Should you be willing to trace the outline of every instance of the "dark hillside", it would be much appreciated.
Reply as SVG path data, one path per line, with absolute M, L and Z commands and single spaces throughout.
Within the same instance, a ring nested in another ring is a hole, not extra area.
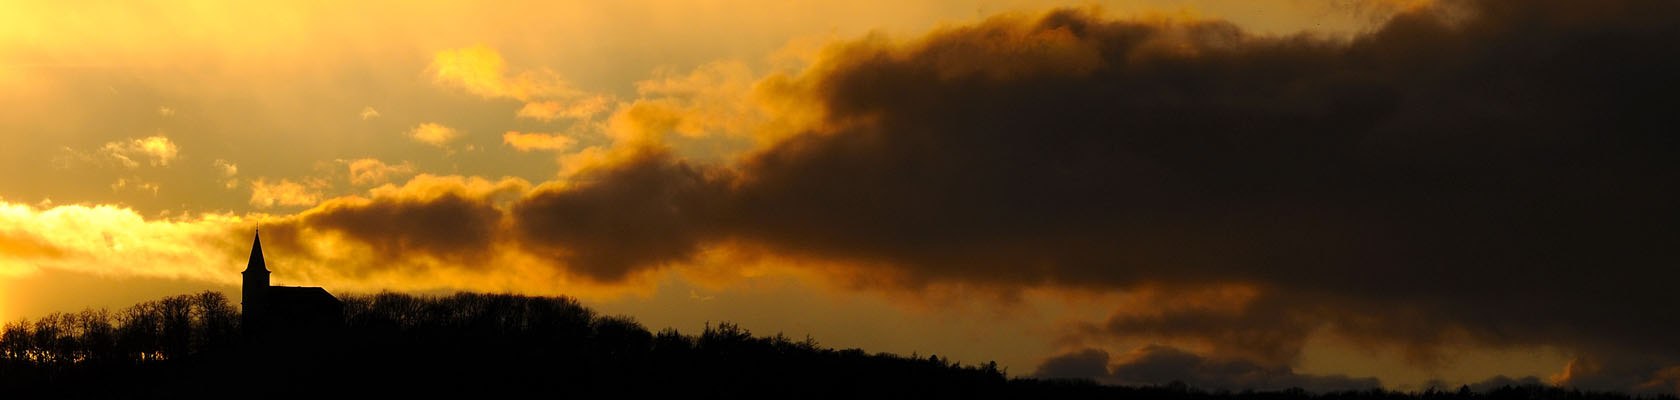
M 577 398 L 822 399 L 943 398 L 979 399 L 1028 398 L 1300 399 L 1487 400 L 1510 399 L 1629 399 L 1626 395 L 1572 391 L 1543 387 L 1506 388 L 1486 393 L 1454 392 L 1405 393 L 1378 391 L 1313 394 L 1298 390 L 1275 392 L 1206 392 L 1178 385 L 1135 388 L 1104 386 L 1082 381 L 1010 379 L 994 365 L 959 365 L 937 356 L 920 357 L 825 348 L 810 338 L 796 340 L 780 335 L 759 337 L 732 323 L 719 323 L 694 336 L 667 329 L 653 333 L 629 317 L 599 315 L 570 298 L 462 293 L 438 298 L 389 293 L 346 297 L 343 325 L 248 341 L 240 334 L 238 313 L 220 293 L 206 292 L 138 304 L 115 313 L 90 310 L 7 324 L 0 338 L 0 391 L 8 398 L 170 398 L 335 396 L 402 396 L 482 398 L 496 396 Z

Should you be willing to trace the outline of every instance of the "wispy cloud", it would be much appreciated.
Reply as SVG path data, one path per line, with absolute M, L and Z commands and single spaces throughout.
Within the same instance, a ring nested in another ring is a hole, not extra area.
M 340 160 L 346 163 L 348 170 L 350 183 L 357 186 L 384 184 L 394 179 L 413 175 L 416 171 L 414 165 L 406 161 L 398 164 L 387 164 L 377 159 L 371 158 L 363 158 L 352 160 Z
M 528 70 L 509 75 L 507 65 L 500 53 L 486 46 L 475 46 L 466 48 L 441 51 L 434 56 L 430 69 L 436 82 L 455 87 L 485 98 L 509 98 L 524 101 L 541 98 L 576 96 L 583 93 L 548 69 Z
M 510 130 L 503 135 L 503 143 L 519 151 L 558 151 L 567 150 L 576 144 L 577 140 L 563 134 L 531 133 L 524 133 Z
M 232 189 L 237 188 L 239 181 L 237 177 L 239 170 L 238 165 L 223 159 L 217 159 L 211 164 L 221 173 L 223 188 Z
M 460 135 L 458 131 L 452 128 L 436 123 L 423 123 L 410 130 L 407 135 L 411 138 L 422 143 L 441 148 L 446 148 L 449 142 L 455 139 Z
M 600 94 L 591 94 L 576 88 L 552 70 L 538 68 L 511 73 L 506 62 L 498 51 L 485 46 L 475 46 L 438 52 L 429 67 L 435 82 L 489 99 L 498 98 L 514 99 L 526 103 L 514 114 L 519 117 L 548 121 L 561 118 L 588 119 L 608 108 L 610 97 Z
M 129 191 L 129 190 L 149 193 L 155 196 L 159 193 L 160 187 L 157 183 L 147 181 L 137 177 L 127 177 L 118 179 L 109 186 L 113 192 Z
M 148 161 L 153 166 L 166 166 L 179 155 L 179 147 L 168 138 L 161 135 L 157 135 L 148 137 L 121 142 L 114 142 L 108 143 L 102 148 L 105 153 L 120 160 L 126 167 L 133 168 L 137 165 L 133 158 L 142 158 Z
M 107 142 L 100 147 L 89 151 L 78 150 L 70 147 L 62 147 L 62 153 L 54 158 L 54 165 L 59 168 L 70 168 L 79 164 L 108 165 L 112 164 L 128 169 L 136 169 L 143 165 L 158 166 L 166 166 L 179 156 L 180 148 L 167 137 L 160 134 L 147 137 Z
M 549 121 L 561 118 L 582 119 L 588 119 L 608 109 L 610 102 L 608 98 L 600 95 L 586 97 L 570 102 L 564 102 L 552 100 L 528 102 L 516 113 L 518 117 Z
M 324 189 L 330 186 L 330 182 L 324 179 L 316 178 L 305 179 L 300 182 L 287 179 L 282 179 L 276 182 L 271 182 L 263 178 L 259 178 L 250 182 L 251 190 L 250 205 L 262 208 L 270 208 L 276 206 L 312 206 L 322 201 L 324 197 Z

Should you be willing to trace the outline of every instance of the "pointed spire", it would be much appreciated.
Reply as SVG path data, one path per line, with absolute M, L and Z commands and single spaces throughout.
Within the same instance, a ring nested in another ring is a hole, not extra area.
M 255 271 L 268 272 L 263 255 L 260 242 L 260 229 L 258 229 L 254 236 L 254 239 L 247 267 L 246 272 L 251 272 Z

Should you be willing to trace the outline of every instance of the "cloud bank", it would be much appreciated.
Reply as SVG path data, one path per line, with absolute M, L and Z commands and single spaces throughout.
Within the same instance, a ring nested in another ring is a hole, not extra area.
M 779 253 L 868 265 L 905 287 L 952 281 L 1008 286 L 1045 284 L 1103 290 L 1168 286 L 1157 301 L 1219 304 L 1142 317 L 1124 308 L 1090 334 L 1200 338 L 1209 351 L 1270 367 L 1293 363 L 1307 334 L 1323 328 L 1366 342 L 1401 347 L 1421 361 L 1437 357 L 1441 345 L 1560 346 L 1597 361 L 1558 377 L 1560 383 L 1605 388 L 1637 387 L 1680 359 L 1680 349 L 1662 333 L 1678 324 L 1665 288 L 1676 276 L 1673 253 L 1674 145 L 1666 133 L 1674 125 L 1671 68 L 1679 61 L 1659 50 L 1676 41 L 1676 6 L 1663 3 L 1508 3 L 1456 2 L 1400 14 L 1376 31 L 1346 40 L 1255 36 L 1220 21 L 1115 22 L 1082 10 L 999 18 L 906 41 L 875 37 L 832 45 L 803 73 L 771 76 L 757 84 L 758 91 L 820 110 L 821 121 L 725 166 L 691 164 L 647 144 L 595 169 L 575 184 L 541 186 L 512 206 L 510 215 L 523 247 L 586 277 L 609 281 L 685 260 L 712 242 L 747 241 Z M 1247 297 L 1201 299 L 1232 282 L 1253 292 Z

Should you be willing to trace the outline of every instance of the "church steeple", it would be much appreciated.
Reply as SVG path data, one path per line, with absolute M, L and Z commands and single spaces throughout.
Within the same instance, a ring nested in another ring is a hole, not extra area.
M 268 272 L 263 255 L 260 240 L 260 229 L 256 231 L 248 263 L 247 268 L 244 272 L 248 273 L 254 270 Z
M 270 272 L 266 267 L 260 242 L 260 231 L 255 234 L 249 260 L 246 270 L 242 272 L 243 277 L 242 294 L 242 323 L 246 332 L 250 333 L 261 329 L 261 325 L 266 323 L 270 286 Z

